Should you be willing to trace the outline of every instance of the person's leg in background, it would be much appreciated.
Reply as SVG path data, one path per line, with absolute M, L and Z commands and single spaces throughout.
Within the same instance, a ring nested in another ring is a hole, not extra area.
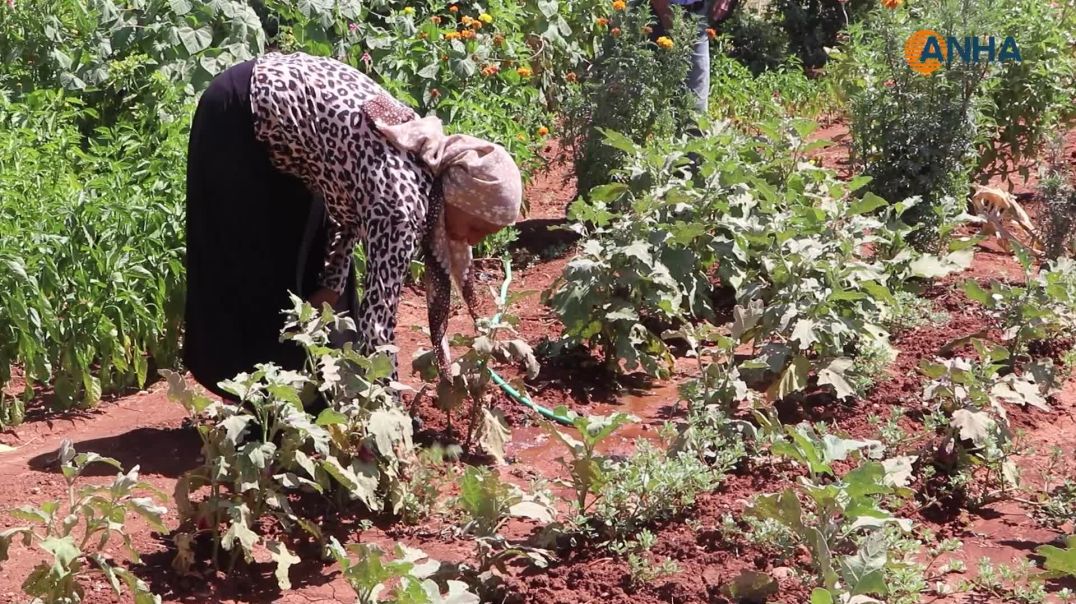
M 706 15 L 704 2 L 699 2 L 690 7 L 687 13 L 698 20 L 697 36 L 694 41 L 690 70 L 687 79 L 687 86 L 696 96 L 696 111 L 700 114 L 706 114 L 708 107 L 710 80 L 710 43 L 707 31 L 709 26 Z

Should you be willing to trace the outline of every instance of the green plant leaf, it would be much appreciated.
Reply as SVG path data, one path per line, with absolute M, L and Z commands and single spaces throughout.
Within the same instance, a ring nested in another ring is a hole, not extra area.
M 1076 535 L 1072 535 L 1065 538 L 1065 547 L 1061 548 L 1051 545 L 1044 545 L 1036 548 L 1035 553 L 1044 558 L 1045 575 L 1053 578 L 1076 577 Z
M 835 604 L 832 595 L 828 590 L 821 588 L 815 588 L 811 593 L 810 604 Z
M 273 560 L 276 564 L 275 576 L 279 585 L 280 589 L 286 591 L 291 589 L 291 583 L 289 577 L 289 570 L 291 566 L 301 562 L 301 559 L 290 552 L 284 544 L 274 540 L 266 541 L 266 546 Z
M 190 56 L 201 52 L 206 49 L 211 45 L 213 38 L 212 29 L 207 26 L 196 29 L 186 26 L 177 29 L 177 34 L 184 48 Z
M 9 549 L 11 544 L 16 538 L 21 536 L 24 546 L 30 546 L 33 533 L 30 527 L 14 527 L 0 531 L 0 563 L 9 559 Z
M 166 507 L 156 504 L 151 498 L 145 497 L 130 498 L 127 503 L 127 507 L 143 517 L 150 525 L 155 530 L 163 534 L 168 532 L 167 528 L 163 523 L 162 516 L 168 512 Z
M 821 385 L 829 385 L 833 387 L 838 398 L 841 399 L 857 396 L 855 390 L 848 382 L 845 376 L 846 372 L 854 365 L 854 360 L 847 358 L 839 358 L 833 360 L 826 368 L 822 369 L 818 372 L 818 383 Z
M 782 373 L 779 379 L 767 389 L 766 394 L 767 400 L 772 401 L 780 400 L 795 392 L 802 390 L 807 384 L 810 368 L 810 363 L 803 355 L 796 355 Z
M 249 559 L 254 546 L 259 541 L 259 537 L 248 526 L 242 522 L 236 521 L 232 521 L 228 529 L 221 539 L 221 545 L 225 550 L 232 551 L 235 543 L 238 540 L 244 556 Z
M 769 574 L 751 570 L 743 570 L 732 581 L 722 586 L 721 591 L 725 596 L 737 602 L 754 603 L 763 603 L 779 592 L 779 585 Z
M 849 215 L 860 215 L 869 213 L 881 207 L 887 206 L 888 202 L 884 199 L 872 193 L 866 192 L 862 198 L 850 204 L 848 210 Z
M 400 451 L 410 451 L 412 447 L 412 425 L 410 417 L 398 408 L 391 409 L 380 409 L 371 413 L 367 427 L 368 432 L 373 436 L 379 453 L 386 458 L 395 459 Z
M 982 446 L 989 442 L 996 428 L 996 423 L 987 413 L 963 409 L 959 409 L 953 412 L 951 420 L 952 426 L 958 429 L 960 437 L 971 441 L 977 446 Z
M 980 286 L 976 281 L 969 279 L 964 282 L 963 289 L 968 298 L 989 308 L 993 306 L 991 294 Z
M 58 574 L 63 575 L 70 567 L 71 563 L 82 555 L 81 551 L 75 543 L 73 536 L 66 536 L 61 538 L 55 537 L 48 537 L 42 540 L 40 544 L 41 548 L 53 555 L 55 563 L 54 568 Z

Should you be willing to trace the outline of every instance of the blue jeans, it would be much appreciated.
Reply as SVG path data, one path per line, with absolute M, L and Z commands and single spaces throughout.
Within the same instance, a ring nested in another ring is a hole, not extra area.
M 697 17 L 698 21 L 698 30 L 693 46 L 690 69 L 687 77 L 686 84 L 688 88 L 696 97 L 696 110 L 700 113 L 706 113 L 708 106 L 708 102 L 710 83 L 710 48 L 709 37 L 706 31 L 709 25 L 705 10 L 706 2 L 700 1 L 687 5 L 680 5 L 684 10 L 684 18 Z M 656 15 L 651 4 L 651 11 L 656 21 L 652 36 L 655 39 L 666 34 L 660 20 Z M 675 4 L 670 0 L 670 5 Z

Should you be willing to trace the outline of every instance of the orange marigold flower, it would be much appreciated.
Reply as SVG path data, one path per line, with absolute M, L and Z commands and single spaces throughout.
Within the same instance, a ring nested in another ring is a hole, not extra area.
M 459 32 L 459 36 L 465 39 L 473 39 L 475 36 L 475 32 L 472 30 L 464 30 Z
M 542 126 L 537 129 L 537 133 L 539 137 L 544 137 L 548 135 L 549 134 L 549 130 L 546 126 Z
M 706 33 L 709 39 L 712 40 L 716 38 L 717 34 L 716 30 L 712 28 L 707 28 Z
M 624 11 L 626 8 L 626 3 L 622 0 L 615 0 L 612 4 L 612 8 L 616 11 Z
M 895 9 L 899 7 L 903 4 L 903 0 L 882 0 L 882 5 L 886 8 L 891 10 Z
M 516 71 L 519 76 L 525 78 L 529 78 L 532 74 L 532 70 L 527 67 L 519 67 Z
M 452 5 L 449 7 L 449 11 L 453 13 L 457 13 L 459 9 L 458 6 L 454 5 Z
M 431 20 L 434 24 L 440 25 L 443 19 L 439 16 L 433 16 L 432 15 Z
M 442 35 L 445 40 L 452 40 L 459 39 L 461 36 L 459 32 L 448 32 Z
M 460 19 L 463 24 L 463 25 L 468 26 L 472 22 L 472 18 L 469 16 L 464 16 Z
M 597 18 L 596 22 L 599 27 L 603 27 L 607 26 L 609 22 L 607 18 L 602 17 L 598 17 L 600 18 Z
M 573 83 L 577 81 L 577 76 L 575 72 L 568 72 L 565 76 L 566 80 Z
M 496 34 L 493 39 L 493 43 L 497 46 L 500 46 L 504 44 L 505 40 L 504 36 L 500 34 Z
M 481 29 L 482 25 L 483 25 L 481 21 L 476 20 L 472 20 L 470 24 L 470 25 L 474 30 L 478 30 Z
M 618 37 L 620 36 L 622 32 L 620 28 L 618 27 L 614 27 L 610 32 L 610 34 L 614 37 Z
M 666 49 L 671 49 L 674 45 L 673 41 L 669 37 L 665 36 L 662 36 L 657 39 L 657 45 L 662 48 L 668 50 Z

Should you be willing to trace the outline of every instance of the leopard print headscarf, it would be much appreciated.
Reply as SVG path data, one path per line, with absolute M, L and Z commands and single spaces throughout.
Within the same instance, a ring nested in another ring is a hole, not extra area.
M 418 155 L 435 176 L 435 187 L 429 203 L 425 244 L 428 258 L 434 261 L 426 270 L 426 288 L 431 337 L 441 374 L 447 377 L 449 355 L 446 336 L 451 282 L 455 283 L 473 319 L 477 319 L 476 300 L 471 269 L 472 251 L 468 244 L 450 239 L 446 233 L 443 204 L 450 205 L 497 226 L 509 226 L 517 220 L 522 199 L 522 182 L 519 170 L 509 153 L 497 144 L 467 135 L 445 135 L 442 122 L 434 116 L 416 119 L 414 112 L 392 99 L 379 97 L 365 103 L 364 109 L 379 131 L 397 148 Z

